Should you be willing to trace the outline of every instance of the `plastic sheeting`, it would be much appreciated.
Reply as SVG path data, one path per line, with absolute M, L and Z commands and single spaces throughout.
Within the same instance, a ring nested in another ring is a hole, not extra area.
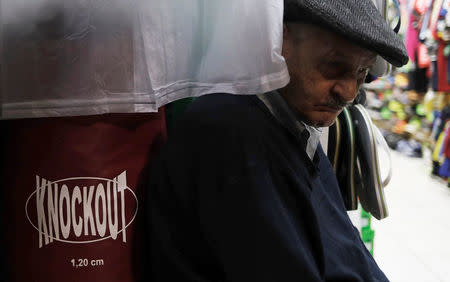
M 282 35 L 283 0 L 150 0 L 1 0 L 0 28 L 0 57 L 1 70 L 0 99 L 3 119 L 36 117 L 69 116 L 126 112 L 150 112 L 165 104 L 178 99 L 218 92 L 237 94 L 258 94 L 285 86 L 290 81 L 284 59 L 281 55 Z

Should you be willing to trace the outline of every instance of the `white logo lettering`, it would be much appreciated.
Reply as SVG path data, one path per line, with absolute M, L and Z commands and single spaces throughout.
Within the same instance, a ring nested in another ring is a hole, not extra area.
M 63 179 L 52 182 L 36 175 L 36 189 L 28 198 L 25 208 L 28 220 L 39 233 L 39 249 L 55 241 L 69 243 L 89 243 L 96 242 L 110 238 L 116 240 L 121 233 L 123 243 L 127 242 L 126 228 L 134 221 L 138 208 L 138 201 L 136 195 L 127 185 L 126 170 L 113 179 L 90 177 L 76 177 Z M 127 222 L 126 215 L 126 191 L 130 192 L 137 204 L 132 218 Z M 29 211 L 33 197 L 35 197 L 36 207 L 37 224 L 30 218 Z

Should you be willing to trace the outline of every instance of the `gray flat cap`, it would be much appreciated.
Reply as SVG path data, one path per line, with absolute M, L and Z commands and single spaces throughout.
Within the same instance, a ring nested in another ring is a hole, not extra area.
M 380 55 L 387 61 L 393 65 L 399 67 L 406 64 L 409 60 L 404 44 L 397 34 L 389 27 L 371 0 L 284 0 L 284 22 L 307 22 L 320 25 L 327 28 L 356 43 Z

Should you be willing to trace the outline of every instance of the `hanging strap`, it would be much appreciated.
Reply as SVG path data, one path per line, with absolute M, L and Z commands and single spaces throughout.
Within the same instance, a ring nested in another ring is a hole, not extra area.
M 392 160 L 389 147 L 385 139 L 379 129 L 374 125 L 372 126 L 375 140 L 376 140 L 376 144 L 379 144 L 378 148 L 379 148 L 383 149 L 388 157 L 388 161 L 389 167 L 388 174 L 384 180 L 382 180 L 382 186 L 385 187 L 389 184 L 392 177 Z M 379 155 L 375 157 L 379 158 Z

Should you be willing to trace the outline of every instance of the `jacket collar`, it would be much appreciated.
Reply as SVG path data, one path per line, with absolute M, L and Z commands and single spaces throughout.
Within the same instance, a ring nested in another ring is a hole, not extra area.
M 256 95 L 265 105 L 275 118 L 295 136 L 299 140 L 310 159 L 313 160 L 316 151 L 320 141 L 320 137 L 322 132 L 322 128 L 317 128 L 306 125 L 303 121 L 299 120 L 296 114 L 281 95 L 277 91 L 274 91 L 263 94 Z

